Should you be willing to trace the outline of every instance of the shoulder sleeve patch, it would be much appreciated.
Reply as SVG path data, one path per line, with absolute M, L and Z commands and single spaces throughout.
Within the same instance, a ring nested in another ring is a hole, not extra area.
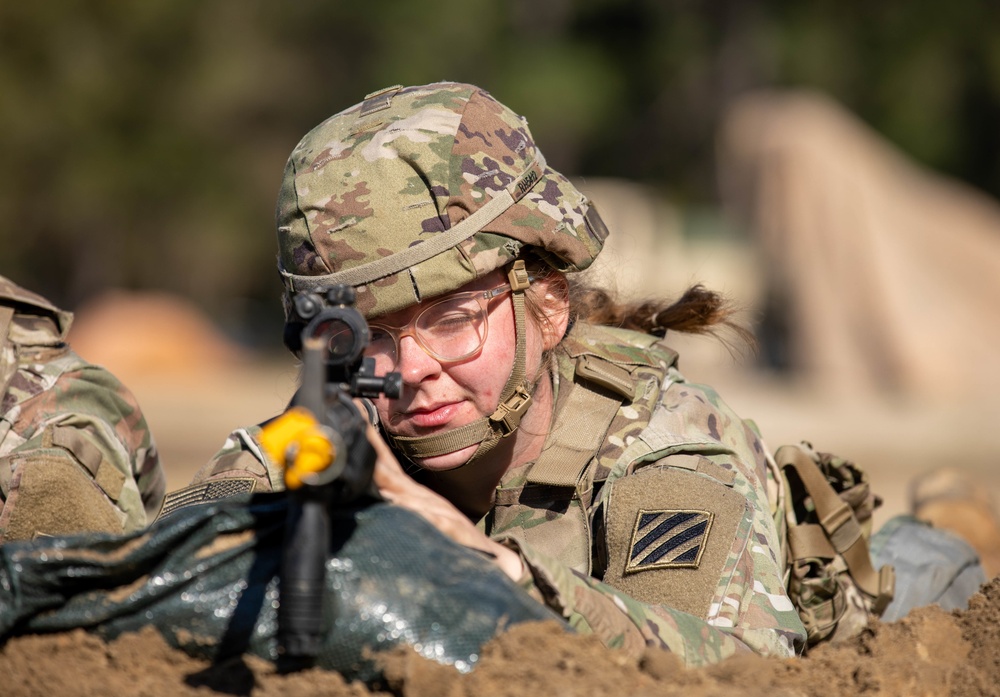
M 625 574 L 656 568 L 697 568 L 700 564 L 711 529 L 714 516 L 711 512 L 700 510 L 663 510 L 649 511 L 639 508 L 629 548 L 629 553 L 624 570 Z
M 732 550 L 740 545 L 736 539 L 743 523 L 750 515 L 748 502 L 742 494 L 716 480 L 683 469 L 653 467 L 642 469 L 612 483 L 605 516 L 605 528 L 608 562 L 603 581 L 643 602 L 666 605 L 699 617 L 707 617 L 710 606 L 724 577 L 733 573 Z

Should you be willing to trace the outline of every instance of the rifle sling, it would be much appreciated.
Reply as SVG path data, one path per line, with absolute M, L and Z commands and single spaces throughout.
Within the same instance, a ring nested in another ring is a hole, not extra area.
M 796 472 L 812 499 L 819 522 L 834 549 L 843 557 L 854 580 L 865 593 L 880 600 L 877 605 L 887 604 L 892 596 L 892 567 L 886 567 L 877 572 L 872 565 L 867 543 L 862 534 L 860 526 L 850 506 L 840 498 L 814 460 L 803 450 L 796 446 L 783 446 L 775 455 L 780 468 L 791 468 Z M 789 530 L 789 537 L 794 556 L 799 557 L 792 541 L 807 536 L 815 545 L 815 531 L 801 531 L 797 533 Z

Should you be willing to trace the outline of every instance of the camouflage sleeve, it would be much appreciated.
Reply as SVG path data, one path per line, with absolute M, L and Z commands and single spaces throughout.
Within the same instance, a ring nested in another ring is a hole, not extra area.
M 711 389 L 677 381 L 665 389 L 660 407 L 649 423 L 658 430 L 641 434 L 610 476 L 591 512 L 598 523 L 601 515 L 609 518 L 605 531 L 597 524 L 597 534 L 606 540 L 608 568 L 600 580 L 570 569 L 558 560 L 513 539 L 501 537 L 500 541 L 519 551 L 530 572 L 523 585 L 580 631 L 597 634 L 607 645 L 638 653 L 646 645 L 661 646 L 679 655 L 689 666 L 711 663 L 741 652 L 783 657 L 792 656 L 805 645 L 805 629 L 786 594 L 779 542 L 766 489 L 767 455 L 754 427 L 736 416 Z M 664 564 L 662 558 L 644 569 L 638 566 L 641 524 L 661 514 L 698 513 L 698 509 L 708 510 L 715 540 L 705 540 L 706 556 L 713 555 L 711 544 L 716 544 L 714 567 L 699 579 L 693 563 Z M 614 511 L 616 492 L 629 492 L 625 502 Z M 701 488 L 706 492 L 700 501 L 685 490 Z M 693 594 L 699 594 L 698 604 L 689 602 Z M 669 446 L 657 447 L 659 437 Z
M 167 515 L 173 511 L 186 506 L 236 495 L 277 491 L 284 489 L 282 472 L 267 456 L 258 442 L 261 425 L 237 429 L 230 434 L 223 445 L 195 475 L 188 486 L 167 493 L 160 516 Z
M 797 614 L 784 593 L 768 593 L 761 582 L 754 578 L 749 585 L 752 592 L 743 592 L 743 598 L 730 598 L 739 618 L 736 623 L 730 618 L 718 617 L 710 621 L 663 604 L 644 603 L 609 585 L 575 571 L 512 538 L 500 538 L 501 542 L 519 551 L 529 571 L 521 584 L 529 593 L 564 617 L 577 631 L 595 634 L 609 647 L 622 649 L 636 656 L 647 646 L 657 646 L 677 654 L 687 665 L 696 666 L 713 663 L 738 653 L 753 652 L 765 656 L 791 657 L 804 645 L 805 633 Z
M 153 520 L 162 505 L 166 488 L 166 479 L 152 432 L 135 397 L 113 374 L 101 367 L 87 364 L 79 372 L 67 374 L 64 379 L 78 382 L 68 393 L 80 392 L 81 398 L 76 410 L 79 417 L 85 420 L 92 418 L 96 429 L 98 422 L 111 426 L 111 432 L 101 428 L 107 434 L 105 449 L 110 462 L 115 455 L 119 468 L 129 480 L 135 480 L 147 523 L 140 523 L 140 515 L 129 512 L 130 520 L 125 529 L 131 529 L 131 518 L 140 527 Z M 73 401 L 63 402 L 64 408 Z
M 0 484 L 5 500 L 0 520 L 0 534 L 5 539 L 20 539 L 40 534 L 67 534 L 84 531 L 128 532 L 142 528 L 154 518 L 164 498 L 165 479 L 151 433 L 133 395 L 107 370 L 87 363 L 70 352 L 53 361 L 24 366 L 13 376 L 5 399 L 10 400 L 11 409 L 4 408 L 4 426 L 10 425 L 0 450 Z
M 245 480 L 253 483 L 251 490 L 257 492 L 281 491 L 284 487 L 282 470 L 269 459 L 259 443 L 260 425 L 237 429 L 230 434 L 223 445 L 195 475 L 192 480 L 192 485 L 224 480 Z
M 511 538 L 499 540 L 520 553 L 529 571 L 520 584 L 528 593 L 561 615 L 578 632 L 595 635 L 608 647 L 622 650 L 637 658 L 647 646 L 659 647 L 675 653 L 687 665 L 693 667 L 714 663 L 736 654 L 756 651 L 765 655 L 789 656 L 793 653 L 776 634 L 764 643 L 771 645 L 772 651 L 761 651 L 760 641 L 755 649 L 724 628 L 714 627 L 701 618 L 666 606 L 643 603 L 600 581 L 577 572 Z

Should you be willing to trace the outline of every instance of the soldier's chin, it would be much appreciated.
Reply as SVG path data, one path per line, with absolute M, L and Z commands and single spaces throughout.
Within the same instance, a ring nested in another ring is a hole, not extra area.
M 434 472 L 443 472 L 458 469 L 468 462 L 472 457 L 478 447 L 478 444 L 473 444 L 462 449 L 436 456 L 424 458 L 415 458 L 414 461 L 421 469 Z

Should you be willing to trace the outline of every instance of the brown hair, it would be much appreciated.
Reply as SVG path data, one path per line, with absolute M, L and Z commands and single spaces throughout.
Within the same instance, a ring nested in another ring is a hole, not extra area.
M 555 285 L 565 289 L 569 301 L 570 323 L 578 321 L 623 328 L 663 337 L 668 331 L 712 335 L 725 343 L 731 349 L 745 348 L 756 350 L 756 340 L 751 330 L 736 320 L 740 307 L 730 299 L 699 284 L 692 285 L 676 301 L 650 299 L 631 302 L 618 302 L 605 290 L 587 285 L 571 276 L 565 276 L 565 283 Z M 528 261 L 529 272 L 537 279 L 559 273 L 544 263 Z M 529 309 L 536 321 L 543 322 L 547 319 L 537 303 L 532 301 L 530 290 L 527 296 Z

